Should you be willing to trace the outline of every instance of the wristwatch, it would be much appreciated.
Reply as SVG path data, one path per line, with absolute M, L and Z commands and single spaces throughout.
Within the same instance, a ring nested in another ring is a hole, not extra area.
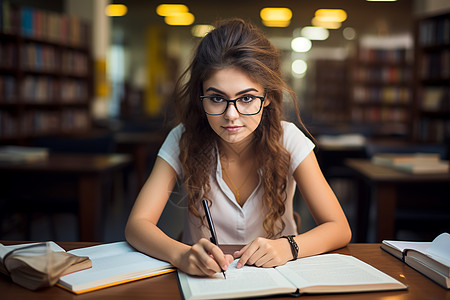
M 294 239 L 295 235 L 286 235 L 288 236 L 283 236 L 280 238 L 286 238 L 288 241 L 290 245 L 292 254 L 293 255 L 293 259 L 291 260 L 296 260 L 298 256 L 299 248 L 299 247 L 295 240 Z

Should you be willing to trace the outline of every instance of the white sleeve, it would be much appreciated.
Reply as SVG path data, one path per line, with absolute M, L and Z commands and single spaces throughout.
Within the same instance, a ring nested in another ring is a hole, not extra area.
M 291 155 L 290 172 L 292 174 L 303 160 L 311 153 L 315 146 L 313 142 L 307 137 L 305 135 L 295 124 L 283 121 L 282 124 L 284 132 L 283 135 L 283 145 L 290 154 Z
M 158 156 L 165 160 L 176 172 L 179 177 L 181 177 L 182 171 L 182 167 L 179 158 L 180 149 L 179 148 L 179 141 L 184 130 L 184 125 L 180 124 L 172 129 L 166 138 L 160 149 L 159 148 Z

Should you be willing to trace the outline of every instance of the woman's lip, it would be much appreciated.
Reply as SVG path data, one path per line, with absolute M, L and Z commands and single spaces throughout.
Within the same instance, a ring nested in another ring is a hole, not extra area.
M 244 126 L 223 126 L 224 129 L 230 132 L 235 132 L 242 128 Z

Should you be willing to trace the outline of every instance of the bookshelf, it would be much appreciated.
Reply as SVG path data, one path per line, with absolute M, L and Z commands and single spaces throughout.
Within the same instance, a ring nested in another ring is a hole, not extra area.
M 406 138 L 410 137 L 410 123 L 412 119 L 411 106 L 413 102 L 412 84 L 413 80 L 412 47 L 412 39 L 407 36 L 391 36 L 382 38 L 378 37 L 363 39 L 358 47 L 352 70 L 352 77 L 353 81 L 352 92 L 351 119 L 353 124 L 372 128 L 374 136 L 398 136 Z
M 417 121 L 414 130 L 414 138 L 420 142 L 443 143 L 448 143 L 450 140 L 450 11 L 443 14 L 423 17 L 417 20 L 415 29 L 416 39 L 415 50 L 416 48 L 415 88 L 416 116 Z
M 313 120 L 318 123 L 332 125 L 337 125 L 348 124 L 349 118 L 349 82 L 348 78 L 349 70 L 349 65 L 348 60 L 322 59 L 315 60 L 315 97 L 313 107 Z
M 90 47 L 90 25 L 76 17 L 25 6 L 14 5 L 6 1 L 0 1 L 0 143 L 22 144 L 34 137 L 49 135 L 64 135 L 85 132 L 91 127 L 90 106 L 92 91 L 92 61 Z

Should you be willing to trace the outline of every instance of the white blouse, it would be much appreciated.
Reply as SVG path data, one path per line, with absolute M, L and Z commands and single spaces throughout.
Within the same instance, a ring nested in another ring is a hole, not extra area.
M 218 240 L 220 244 L 246 244 L 258 237 L 267 237 L 263 227 L 264 213 L 261 203 L 264 193 L 260 175 L 259 183 L 242 207 L 237 202 L 233 193 L 222 178 L 222 170 L 219 155 L 218 156 L 217 163 L 210 177 L 211 192 L 209 197 L 212 202 L 210 209 Z M 291 155 L 290 170 L 286 189 L 287 195 L 285 213 L 282 218 L 286 226 L 281 235 L 297 234 L 297 230 L 293 215 L 293 199 L 296 185 L 293 174 L 298 166 L 314 148 L 312 141 L 305 136 L 295 124 L 283 121 L 282 126 L 284 131 L 283 136 L 283 145 Z M 180 123 L 169 134 L 159 151 L 158 156 L 165 160 L 176 172 L 180 179 L 183 175 L 182 167 L 179 159 L 179 140 L 185 127 Z M 201 220 L 190 214 L 186 207 L 185 212 L 185 222 L 183 234 L 183 243 L 193 243 L 204 237 L 210 239 L 210 231 L 206 226 L 202 226 Z M 203 209 L 199 203 L 198 211 L 203 215 Z

